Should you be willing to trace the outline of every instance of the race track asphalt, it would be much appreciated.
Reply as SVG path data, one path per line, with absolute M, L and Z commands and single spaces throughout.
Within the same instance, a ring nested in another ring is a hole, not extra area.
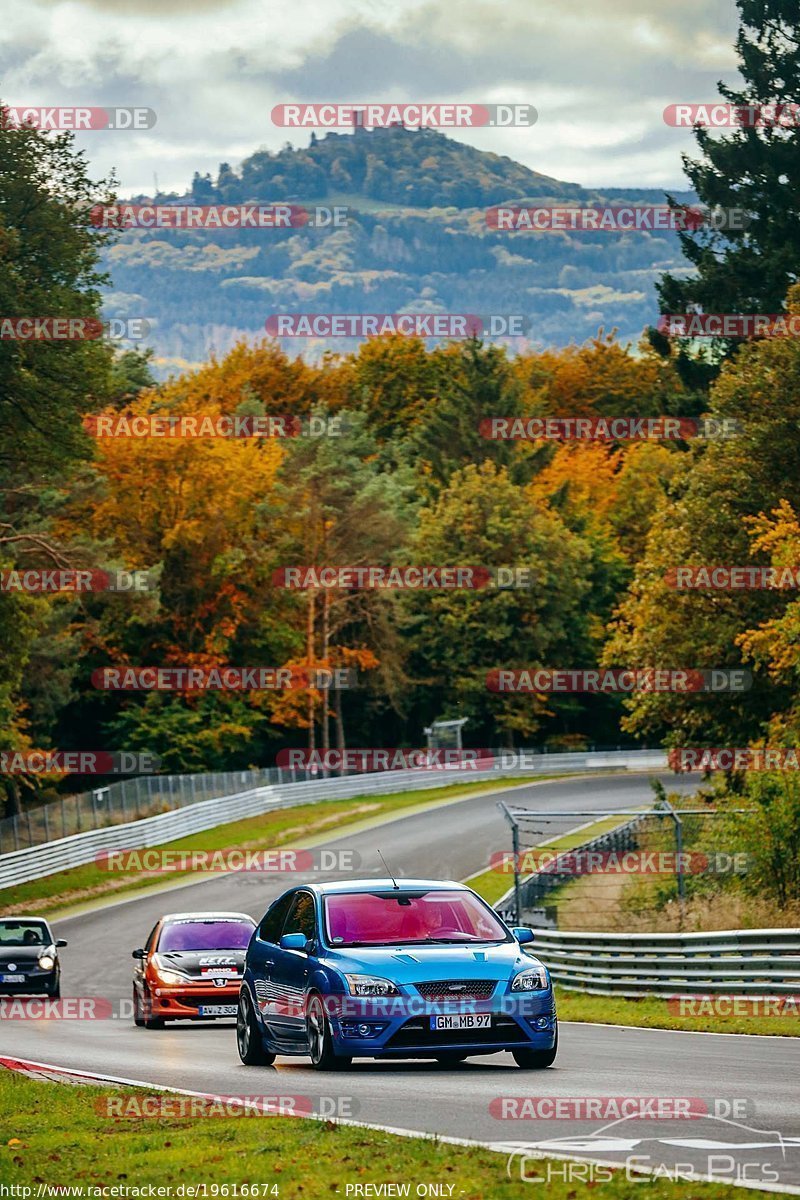
M 64 1067 L 204 1093 L 308 1097 L 314 1111 L 393 1128 L 481 1141 L 519 1151 L 545 1149 L 602 1162 L 621 1162 L 632 1154 L 651 1167 L 727 1178 L 776 1191 L 800 1191 L 800 1039 L 734 1036 L 563 1023 L 557 1064 L 543 1072 L 522 1072 L 508 1055 L 482 1056 L 450 1069 L 427 1061 L 399 1062 L 357 1060 L 349 1070 L 326 1075 L 312 1071 L 304 1058 L 280 1058 L 272 1068 L 246 1068 L 238 1061 L 233 1023 L 180 1024 L 153 1031 L 135 1028 L 130 1020 L 131 950 L 142 943 L 162 912 L 219 908 L 248 912 L 257 920 L 274 897 L 299 878 L 241 872 L 222 875 L 155 895 L 137 896 L 94 911 L 53 922 L 57 934 L 70 940 L 63 956 L 63 996 L 100 996 L 113 1001 L 115 1017 L 99 1020 L 0 1021 L 0 1053 Z M 495 804 L 500 799 L 542 810 L 628 808 L 647 802 L 653 796 L 645 774 L 554 780 L 459 800 L 326 840 L 325 847 L 359 854 L 362 874 L 384 874 L 375 850 L 380 848 L 397 875 L 461 879 L 485 867 L 489 853 L 509 847 L 508 828 Z M 572 1110 L 562 1119 L 501 1119 L 497 1114 L 501 1097 L 627 1097 L 701 1098 L 715 1116 L 691 1120 L 628 1119 L 614 1124 Z M 535 1167 L 518 1157 L 508 1169 L 516 1176 Z M 697 783 L 668 776 L 667 786 L 691 790 Z M 572 818 L 561 826 L 582 824 L 584 819 Z M 342 876 L 318 872 L 316 880 Z

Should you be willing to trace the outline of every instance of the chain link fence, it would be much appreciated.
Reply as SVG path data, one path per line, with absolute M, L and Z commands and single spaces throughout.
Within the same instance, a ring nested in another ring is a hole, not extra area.
M 746 817 L 751 810 L 729 810 L 725 813 L 706 808 L 675 807 L 663 799 L 651 809 L 559 812 L 549 812 L 499 804 L 511 830 L 511 851 L 496 857 L 496 869 L 506 872 L 513 885 L 497 906 L 517 922 L 544 928 L 577 931 L 617 930 L 621 932 L 657 927 L 662 921 L 680 928 L 687 898 L 717 894 L 747 874 L 749 857 L 738 843 L 732 817 Z

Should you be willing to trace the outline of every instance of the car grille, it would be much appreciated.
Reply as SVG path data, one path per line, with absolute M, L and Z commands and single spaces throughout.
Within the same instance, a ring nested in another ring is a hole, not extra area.
M 224 989 L 218 989 L 213 992 L 209 992 L 199 995 L 195 994 L 189 995 L 183 995 L 178 998 L 178 1003 L 184 1007 L 197 1008 L 204 1005 L 215 1004 L 231 1004 L 236 1000 L 236 996 L 233 996 Z
M 444 980 L 420 982 L 414 985 L 422 996 L 429 998 L 446 997 L 450 999 L 468 998 L 473 999 L 486 999 L 492 995 L 497 985 L 498 980 Z
M 407 1022 L 386 1042 L 385 1050 L 415 1047 L 435 1049 L 455 1044 L 484 1045 L 495 1043 L 510 1043 L 527 1041 L 526 1037 L 519 1025 L 511 1018 L 498 1015 L 494 1017 L 490 1028 L 482 1029 L 437 1031 L 430 1028 L 429 1018 L 415 1018 Z

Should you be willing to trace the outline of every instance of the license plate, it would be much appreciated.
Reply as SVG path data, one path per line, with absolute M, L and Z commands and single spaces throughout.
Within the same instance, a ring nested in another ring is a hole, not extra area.
M 236 1016 L 237 1012 L 237 1005 L 212 1005 L 201 1005 L 198 1010 L 200 1016 Z
M 0 982 L 7 983 L 19 983 L 24 982 L 25 978 L 24 974 L 5 974 L 0 976 Z
M 430 1017 L 431 1029 L 441 1031 L 468 1029 L 487 1029 L 491 1027 L 491 1014 L 481 1014 L 438 1015 Z

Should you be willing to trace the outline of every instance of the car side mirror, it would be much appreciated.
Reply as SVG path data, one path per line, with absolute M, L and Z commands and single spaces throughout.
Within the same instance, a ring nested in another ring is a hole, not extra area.
M 58 948 L 62 948 L 67 947 L 68 943 L 66 939 L 61 938 L 56 940 L 55 945 Z
M 282 949 L 305 952 L 307 951 L 308 940 L 305 934 L 299 933 L 291 933 L 282 935 L 279 944 Z
M 140 960 L 146 958 L 146 949 L 141 948 L 135 949 L 132 953 L 132 958 Z
M 530 943 L 534 941 L 534 931 L 528 927 L 513 927 L 512 932 L 519 943 L 522 944 Z

